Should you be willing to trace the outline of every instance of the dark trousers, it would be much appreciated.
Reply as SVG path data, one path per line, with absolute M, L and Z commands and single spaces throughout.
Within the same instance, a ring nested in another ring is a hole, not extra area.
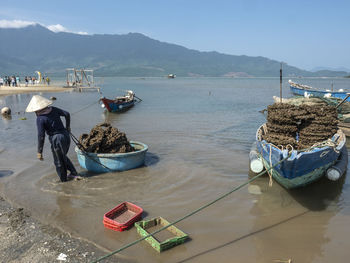
M 51 149 L 53 154 L 55 167 L 56 167 L 56 171 L 62 182 L 68 181 L 67 180 L 67 170 L 69 170 L 73 175 L 78 173 L 77 172 L 69 158 L 66 156 L 68 152 L 70 145 L 70 140 L 69 133 L 66 131 L 62 131 L 62 133 L 58 133 L 53 135 L 54 136 L 49 136 L 49 140 L 51 144 Z

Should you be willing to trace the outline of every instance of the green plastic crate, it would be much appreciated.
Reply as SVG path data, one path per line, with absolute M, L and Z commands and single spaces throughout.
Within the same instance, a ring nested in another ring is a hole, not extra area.
M 148 243 L 150 243 L 153 248 L 159 252 L 161 252 L 177 245 L 184 243 L 189 236 L 179 229 L 173 225 L 156 234 L 149 237 L 145 239 Z M 138 233 L 143 237 L 144 237 L 152 233 L 161 228 L 170 224 L 168 221 L 161 217 L 158 217 L 153 219 L 140 221 L 135 223 L 136 228 Z M 171 234 L 172 237 L 168 238 L 163 241 L 158 239 L 157 235 L 162 233 L 166 231 Z M 159 228 L 153 230 L 150 228 L 155 228 L 157 227 Z

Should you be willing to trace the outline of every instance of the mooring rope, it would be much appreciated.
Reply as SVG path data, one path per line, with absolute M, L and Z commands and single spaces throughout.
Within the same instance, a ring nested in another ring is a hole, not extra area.
M 262 153 L 262 148 L 260 153 L 261 159 L 263 166 L 265 169 L 269 177 L 269 187 L 272 187 L 273 183 L 272 178 L 272 171 L 269 170 L 272 170 L 268 168 L 264 161 L 264 159 Z M 272 144 L 270 144 L 270 150 L 269 155 L 270 167 L 272 167 L 272 146 L 273 146 L 279 149 L 279 148 Z M 283 148 L 283 145 L 282 146 Z
M 329 146 L 329 147 L 333 148 L 333 150 L 337 153 L 338 153 L 340 152 L 336 149 L 337 145 L 337 144 L 330 139 L 320 142 L 316 143 L 310 147 L 312 148 L 316 148 L 325 147 Z
M 97 103 L 99 103 L 99 99 L 98 101 L 96 101 L 92 103 L 87 105 L 73 113 L 70 114 L 72 115 L 76 114 L 92 106 Z
M 287 156 L 269 168 L 265 171 L 263 171 L 249 180 L 234 188 L 228 192 L 220 196 L 214 200 L 202 206 L 170 224 L 163 227 L 145 236 L 126 245 L 93 261 L 92 262 L 92 263 L 96 263 L 101 261 L 134 245 L 144 240 L 165 229 L 171 226 L 176 224 L 208 207 L 215 203 L 224 198 L 248 184 L 252 182 L 263 175 L 267 171 L 271 170 L 272 169 L 290 157 L 288 156 Z
M 272 176 L 272 172 L 274 171 L 270 170 L 272 171 L 267 171 L 269 175 L 269 185 L 271 188 L 273 183 Z M 269 156 L 270 168 L 272 165 L 272 147 L 270 143 L 270 151 Z

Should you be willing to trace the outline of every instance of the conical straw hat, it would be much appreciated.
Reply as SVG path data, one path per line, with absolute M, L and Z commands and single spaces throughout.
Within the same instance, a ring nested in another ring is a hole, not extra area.
M 45 108 L 53 103 L 52 101 L 46 98 L 39 95 L 34 95 L 28 105 L 26 109 L 26 112 L 34 112 Z

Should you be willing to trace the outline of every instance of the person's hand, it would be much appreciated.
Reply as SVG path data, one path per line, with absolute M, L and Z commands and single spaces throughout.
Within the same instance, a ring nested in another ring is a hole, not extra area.
M 37 158 L 41 161 L 43 161 L 44 160 L 42 154 L 43 153 L 37 153 Z

